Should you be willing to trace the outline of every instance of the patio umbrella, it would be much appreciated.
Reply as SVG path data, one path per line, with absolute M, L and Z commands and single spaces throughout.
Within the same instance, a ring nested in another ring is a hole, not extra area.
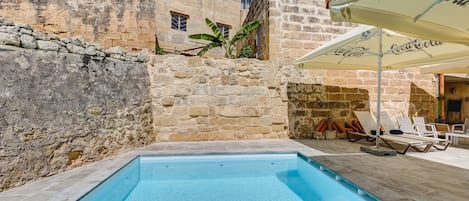
M 459 43 L 463 43 L 469 45 L 469 0 L 333 0 L 329 2 L 331 19 L 335 21 L 341 21 L 352 22 L 377 26 L 389 29 L 419 38 L 443 41 Z
M 381 86 L 381 71 L 384 70 L 419 66 L 436 63 L 442 60 L 449 60 L 461 57 L 469 54 L 469 47 L 462 44 L 447 43 L 439 41 L 425 40 L 417 39 L 399 34 L 386 29 L 377 28 L 372 26 L 362 25 L 326 43 L 322 46 L 311 52 L 299 58 L 294 62 L 297 67 L 301 69 L 331 69 L 354 70 L 361 69 L 378 71 L 377 113 L 380 114 Z M 380 118 L 378 114 L 377 119 L 377 125 L 380 125 Z M 375 146 L 379 147 L 379 135 Z
M 421 73 L 430 74 L 453 73 L 465 74 L 469 74 L 469 60 L 463 60 L 459 61 L 449 62 L 434 64 L 423 66 L 419 69 Z

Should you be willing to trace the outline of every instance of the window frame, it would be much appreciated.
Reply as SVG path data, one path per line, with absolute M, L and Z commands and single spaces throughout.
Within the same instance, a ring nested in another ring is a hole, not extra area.
M 241 9 L 244 10 L 249 8 L 251 3 L 252 3 L 252 0 L 241 0 Z
M 189 18 L 190 20 L 189 15 L 187 15 L 182 13 L 171 11 L 170 10 L 171 20 L 170 29 L 177 30 L 187 32 L 187 22 Z
M 229 39 L 230 33 L 231 27 L 232 29 L 231 25 L 226 24 L 217 22 L 216 24 L 221 33 L 224 35 L 225 39 Z

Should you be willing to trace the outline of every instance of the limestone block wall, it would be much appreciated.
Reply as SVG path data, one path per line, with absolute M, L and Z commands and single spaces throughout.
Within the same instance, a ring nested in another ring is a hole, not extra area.
M 214 140 L 259 139 L 272 138 L 286 138 L 288 126 L 287 102 L 286 91 L 281 88 L 287 83 L 286 75 L 290 71 L 284 71 L 285 75 L 281 74 L 281 69 L 269 63 L 252 59 L 204 59 L 197 57 L 169 56 L 153 56 L 148 63 L 149 71 L 152 83 L 151 90 L 153 101 L 153 115 L 154 119 L 153 128 L 159 141 L 181 141 Z
M 189 39 L 188 36 L 192 34 L 205 33 L 211 34 L 213 33 L 207 25 L 204 18 L 208 18 L 215 23 L 219 23 L 230 26 L 229 36 L 232 38 L 242 23 L 242 19 L 241 4 L 239 0 L 181 0 L 177 1 L 173 0 L 154 0 L 156 3 L 155 17 L 156 27 L 156 37 L 157 35 L 159 45 L 163 48 L 171 52 L 176 52 L 181 51 L 185 53 L 196 54 L 200 49 L 189 51 L 182 51 L 203 46 L 207 43 L 205 41 Z M 190 18 L 187 21 L 187 31 L 171 29 L 171 16 L 170 12 L 174 12 L 186 15 Z M 216 48 L 209 51 L 207 54 L 212 57 L 223 57 L 224 55 L 220 48 Z
M 356 25 L 351 23 L 335 22 L 331 22 L 329 14 L 329 10 L 325 9 L 325 0 L 275 0 L 269 2 L 270 23 L 269 26 L 270 35 L 269 46 L 270 59 L 274 59 L 281 64 L 287 64 L 297 58 L 313 50 L 321 45 L 325 42 L 330 40 L 348 31 Z
M 353 111 L 370 111 L 369 93 L 368 90 L 360 88 L 353 88 L 316 84 L 289 83 L 287 90 L 289 106 L 288 110 L 289 116 L 289 126 L 291 132 L 298 136 L 307 137 L 311 137 L 311 133 L 315 125 L 321 120 L 330 118 L 342 125 L 346 122 L 350 122 L 350 120 L 354 119 Z
M 128 50 L 138 50 L 144 48 L 155 48 L 157 38 L 160 46 L 168 51 L 177 52 L 188 49 L 203 46 L 203 42 L 188 39 L 187 35 L 199 33 L 212 33 L 205 23 L 205 17 L 213 21 L 231 26 L 230 36 L 232 37 L 242 22 L 240 0 L 182 0 L 178 1 L 170 0 L 44 0 L 2 0 L 0 4 L 0 15 L 15 21 L 31 25 L 36 30 L 57 35 L 61 37 L 73 37 L 82 36 L 88 41 L 99 44 L 104 48 L 119 46 L 124 47 Z M 187 26 L 187 31 L 183 31 L 171 29 L 171 12 L 188 15 Z M 223 56 L 219 48 L 209 52 L 214 56 Z M 197 53 L 196 50 L 184 53 Z
M 90 0 L 43 0 L 39 1 L 35 0 L 9 0 L 7 1 L 0 1 L 0 15 L 18 22 L 29 24 L 35 29 L 43 32 L 56 34 L 62 37 L 75 37 L 79 35 L 83 36 L 86 40 L 99 44 L 105 48 L 109 48 L 115 46 L 122 46 L 129 49 L 154 48 L 156 24 L 155 20 L 156 0 L 137 0 L 133 1 L 125 0 L 102 0 L 98 1 Z
M 1 45 L 0 53 L 0 191 L 23 184 L 28 181 L 47 176 L 53 175 L 73 167 L 79 166 L 146 145 L 154 141 L 155 137 L 152 132 L 152 114 L 149 90 L 150 82 L 145 64 L 133 62 L 116 60 L 112 58 L 32 49 L 27 49 Z
M 300 70 L 290 65 L 279 66 L 273 62 L 250 59 L 204 59 L 196 57 L 170 56 L 154 56 L 147 62 L 152 83 L 151 90 L 153 101 L 154 132 L 160 141 L 217 140 L 280 138 L 299 136 L 307 137 L 312 128 L 319 120 L 330 117 L 342 122 L 354 120 L 353 110 L 376 111 L 377 91 L 376 71 L 346 71 Z M 383 72 L 381 110 L 389 112 L 392 117 L 414 115 L 416 113 L 429 119 L 435 119 L 434 79 L 432 75 L 420 75 L 416 69 Z
M 256 19 L 263 20 L 265 27 L 261 27 L 260 31 L 257 35 L 252 34 L 249 40 L 250 45 L 263 51 L 256 58 L 267 59 L 281 65 L 288 65 L 295 59 L 313 50 L 326 42 L 348 31 L 356 25 L 351 23 L 335 22 L 330 21 L 329 10 L 325 9 L 325 0 L 260 0 L 253 1 L 245 22 L 251 21 Z
M 357 110 L 372 111 L 377 111 L 377 73 L 373 71 L 366 71 L 360 70 L 356 71 L 310 70 L 306 70 L 299 74 L 300 80 L 292 80 L 287 89 L 289 106 L 289 128 L 291 134 L 307 137 L 311 135 L 312 128 L 322 119 L 330 117 L 341 123 L 355 119 L 353 111 Z M 389 113 L 393 119 L 399 116 L 410 116 L 415 115 L 424 116 L 428 121 L 432 121 L 436 118 L 435 79 L 433 75 L 423 75 L 419 73 L 417 69 L 400 70 L 386 71 L 382 73 L 382 83 L 381 110 Z M 307 82 L 303 80 L 316 80 Z

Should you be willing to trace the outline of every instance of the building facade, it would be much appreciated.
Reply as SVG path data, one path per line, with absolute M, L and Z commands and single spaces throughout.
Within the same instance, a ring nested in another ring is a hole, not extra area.
M 291 65 L 294 60 L 317 48 L 326 42 L 354 28 L 357 24 L 342 22 L 332 22 L 329 16 L 329 12 L 326 8 L 326 0 L 259 0 L 252 2 L 250 9 L 245 21 L 262 20 L 264 24 L 257 33 L 253 33 L 245 45 L 250 45 L 255 52 L 256 58 L 268 60 L 278 66 Z M 352 111 L 357 110 L 367 110 L 376 111 L 377 103 L 377 72 L 358 70 L 339 71 L 331 70 L 305 70 L 303 75 L 314 79 L 302 81 L 292 81 L 289 86 L 289 121 L 290 133 L 304 132 L 303 130 L 310 130 L 311 125 L 315 125 L 320 119 L 332 118 L 341 121 L 349 121 L 354 118 Z M 432 75 L 421 75 L 417 69 L 406 69 L 383 72 L 383 80 L 381 102 L 382 108 L 394 117 L 412 115 L 426 116 L 427 121 L 434 121 L 436 116 L 436 100 L 435 92 L 436 78 Z
M 159 0 L 138 0 L 134 1 L 124 0 L 44 0 L 38 1 L 16 0 L 9 0 L 0 2 L 0 15 L 16 22 L 29 24 L 36 30 L 48 33 L 56 34 L 61 37 L 72 37 L 81 36 L 86 40 L 100 45 L 104 48 L 122 46 L 129 50 L 138 50 L 144 48 L 154 48 L 158 44 L 161 48 L 175 52 L 184 52 L 184 50 L 196 48 L 204 45 L 204 42 L 188 39 L 188 35 L 199 33 L 212 33 L 205 23 L 205 18 L 208 18 L 224 28 L 227 35 L 232 36 L 242 22 L 242 17 L 251 2 L 244 0 L 187 0 L 181 1 Z

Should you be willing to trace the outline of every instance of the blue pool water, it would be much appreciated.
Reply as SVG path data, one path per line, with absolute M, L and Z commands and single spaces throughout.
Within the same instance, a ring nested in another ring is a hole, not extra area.
M 81 201 L 87 200 L 140 201 L 263 201 L 312 201 L 327 200 L 336 201 L 375 200 L 379 199 L 315 161 L 309 159 L 297 153 L 290 153 L 286 154 L 254 154 L 220 155 L 174 156 L 140 156 L 134 159 L 95 188 L 79 199 Z

